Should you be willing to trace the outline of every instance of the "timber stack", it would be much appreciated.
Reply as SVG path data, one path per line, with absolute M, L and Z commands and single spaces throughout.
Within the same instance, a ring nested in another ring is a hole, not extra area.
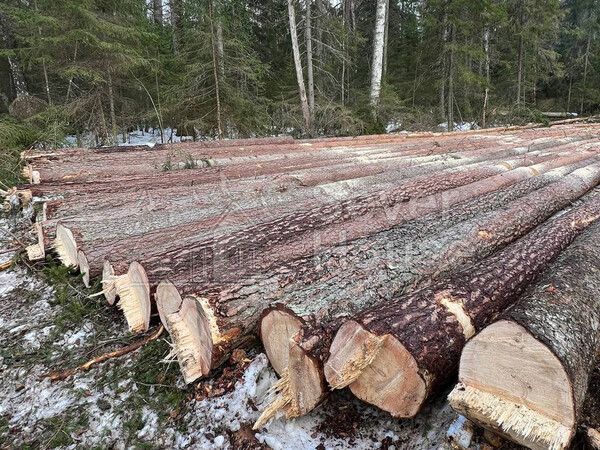
M 101 295 L 122 310 L 129 332 L 140 333 L 161 322 L 168 332 L 185 381 L 189 383 L 211 375 L 237 349 L 261 344 L 279 378 L 255 428 L 276 417 L 298 417 L 314 409 L 335 390 L 348 387 L 357 397 L 403 419 L 416 416 L 430 396 L 439 394 L 458 372 L 460 381 L 449 396 L 452 407 L 479 425 L 530 448 L 566 449 L 580 424 L 588 383 L 600 350 L 600 221 L 600 125 L 568 121 L 548 127 L 517 127 L 453 133 L 423 133 L 302 140 L 287 137 L 92 149 L 25 150 L 23 173 L 28 183 L 3 192 L 9 208 L 19 204 L 36 212 L 27 257 L 33 261 L 54 257 L 82 273 L 85 286 L 101 278 Z

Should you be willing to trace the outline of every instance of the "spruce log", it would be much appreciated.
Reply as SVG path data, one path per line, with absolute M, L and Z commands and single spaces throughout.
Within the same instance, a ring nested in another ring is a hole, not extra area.
M 545 268 L 592 222 L 600 216 L 600 194 L 592 195 L 580 206 L 543 224 L 524 237 L 492 256 L 446 280 L 435 283 L 430 287 L 410 295 L 400 297 L 365 311 L 346 322 L 340 327 L 330 348 L 330 356 L 325 366 L 325 375 L 330 385 L 338 388 L 348 385 L 356 396 L 389 412 L 395 417 L 412 417 L 418 413 L 428 396 L 455 373 L 463 347 L 468 339 L 487 325 L 502 311 L 517 299 Z M 588 182 L 600 176 L 597 167 Z
M 582 411 L 589 383 L 600 348 L 600 223 L 596 222 L 577 238 L 573 243 L 518 302 L 501 314 L 497 322 L 485 328 L 466 344 L 461 357 L 458 384 L 449 396 L 451 407 L 475 422 L 531 449 L 563 450 L 567 448 L 575 433 Z
M 223 357 L 239 345 L 249 334 L 253 333 L 264 308 L 283 298 L 291 300 L 302 291 L 313 292 L 314 296 L 308 295 L 309 302 L 322 290 L 330 289 L 332 293 L 328 298 L 336 295 L 336 287 L 341 287 L 334 282 L 328 287 L 330 276 L 327 268 L 315 263 L 314 252 L 310 252 L 303 258 L 282 260 L 273 268 L 254 273 L 249 276 L 235 276 L 234 280 L 229 279 L 229 274 L 220 275 L 227 281 L 203 279 L 202 267 L 197 267 L 191 272 L 182 266 L 182 270 L 171 278 L 181 295 L 196 293 L 211 331 L 212 341 L 212 354 L 205 357 L 212 361 L 211 369 L 216 367 Z M 506 174 L 496 180 L 497 185 L 491 185 L 489 180 L 460 188 L 436 202 L 429 200 L 424 202 L 421 212 L 425 213 L 442 209 L 466 199 L 471 199 L 477 195 L 496 191 L 501 182 L 505 182 Z M 372 240 L 368 239 L 363 242 L 365 253 L 360 253 L 360 242 L 355 249 L 357 266 L 343 264 L 347 246 L 342 246 L 331 252 L 337 258 L 342 258 L 341 265 L 336 271 L 344 270 L 353 271 L 351 276 L 347 271 L 345 279 L 349 280 L 360 276 L 365 255 L 369 253 L 368 243 Z M 385 245 L 394 233 L 380 235 L 377 239 L 378 245 Z M 219 276 L 222 270 L 232 271 L 238 268 L 226 263 L 222 269 L 217 270 Z M 462 209 L 466 215 L 470 207 L 477 208 L 475 201 Z M 299 278 L 298 282 L 293 282 L 295 275 Z M 281 251 L 282 258 L 287 254 Z M 373 270 L 386 270 L 382 267 Z M 460 211 L 454 218 L 460 217 Z M 555 189 L 552 194 L 560 192 Z M 561 177 L 562 172 L 555 175 Z M 524 185 L 522 189 L 529 189 Z
M 328 277 L 328 284 L 338 287 L 337 295 L 322 289 L 315 294 L 331 300 L 324 302 L 314 297 L 309 300 L 303 294 L 283 302 L 286 307 L 264 312 L 260 328 L 260 335 L 271 362 L 279 374 L 282 367 L 301 364 L 288 355 L 292 350 L 301 362 L 302 371 L 287 370 L 284 378 L 278 386 L 286 386 L 285 390 L 266 410 L 258 425 L 264 422 L 282 408 L 290 418 L 304 414 L 316 406 L 327 394 L 323 377 L 323 364 L 328 356 L 333 335 L 341 324 L 351 316 L 367 308 L 390 301 L 393 297 L 420 288 L 445 274 L 458 271 L 461 267 L 480 260 L 524 234 L 589 190 L 600 178 L 600 174 L 590 179 L 589 175 L 600 171 L 600 162 L 563 177 L 562 170 L 547 174 L 556 182 L 509 203 L 473 219 L 454 224 L 442 220 L 443 227 L 416 222 L 417 227 L 407 236 L 398 235 L 393 238 L 401 248 L 393 253 L 389 246 L 377 252 L 366 243 L 361 244 L 374 254 L 383 253 L 386 259 L 383 264 L 375 258 L 376 267 L 370 268 L 364 260 L 361 264 L 362 270 L 345 286 L 344 275 L 325 266 L 324 269 L 337 275 Z M 316 384 L 302 383 L 303 379 L 317 380 Z M 390 265 L 396 270 L 389 275 Z M 345 380 L 337 384 L 348 384 L 349 380 Z M 579 189 L 573 190 L 573 185 L 579 185 Z

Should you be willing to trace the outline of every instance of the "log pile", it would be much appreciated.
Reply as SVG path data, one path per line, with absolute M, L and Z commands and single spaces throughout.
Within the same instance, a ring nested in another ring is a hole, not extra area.
M 52 255 L 82 273 L 85 286 L 100 277 L 104 298 L 121 309 L 130 332 L 143 332 L 160 321 L 169 335 L 186 384 L 208 376 L 236 350 L 261 343 L 279 379 L 256 427 L 279 415 L 299 417 L 317 406 L 332 390 L 348 386 L 356 396 L 399 417 L 414 417 L 428 398 L 456 374 L 461 353 L 460 382 L 451 396 L 452 406 L 478 423 L 533 448 L 565 448 L 574 433 L 600 341 L 597 291 L 600 284 L 600 262 L 594 253 L 600 230 L 594 222 L 600 217 L 600 156 L 599 125 L 567 122 L 561 125 L 436 134 L 426 133 L 309 140 L 275 138 L 92 149 L 28 150 L 24 152 L 26 184 L 3 192 L 9 205 L 33 203 L 37 214 L 33 230 L 37 240 L 26 250 L 31 261 Z M 509 377 L 533 386 L 530 395 L 515 396 Z

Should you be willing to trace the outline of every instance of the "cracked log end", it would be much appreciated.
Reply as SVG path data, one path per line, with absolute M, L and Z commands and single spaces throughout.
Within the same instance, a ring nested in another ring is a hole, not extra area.
M 30 261 L 40 260 L 45 258 L 45 241 L 43 232 L 43 228 L 40 223 L 35 222 L 34 227 L 37 235 L 38 243 L 26 247 L 27 256 Z
M 23 177 L 28 180 L 29 183 L 32 183 L 32 174 L 31 176 L 32 169 L 30 164 L 28 164 L 24 166 L 21 172 Z
M 165 319 L 173 344 L 173 352 L 177 357 L 185 382 L 190 383 L 208 374 L 211 368 L 213 346 L 208 322 L 197 299 L 189 295 L 183 300 L 180 311 L 166 315 Z
M 182 303 L 182 299 L 176 287 L 168 280 L 163 280 L 158 284 L 155 295 L 157 307 L 160 319 L 165 328 L 170 332 L 168 325 L 167 318 L 168 315 L 178 312 L 180 310 Z
M 115 285 L 116 278 L 113 266 L 112 266 L 108 260 L 105 260 L 103 265 L 102 280 L 102 285 L 103 291 L 99 294 L 103 294 L 110 305 L 114 305 L 117 296 Z
M 325 366 L 325 376 L 332 387 L 339 388 L 346 386 L 360 399 L 376 406 L 390 413 L 395 417 L 409 418 L 417 414 L 428 396 L 428 384 L 424 379 L 414 358 L 398 340 L 389 335 L 379 337 L 367 331 L 358 322 L 350 321 L 341 326 L 330 348 L 330 357 Z
M 542 449 L 559 450 L 566 449 L 576 429 L 575 407 L 570 381 L 561 363 L 548 347 L 533 337 L 526 329 L 514 322 L 502 320 L 486 328 L 467 344 L 461 358 L 459 383 L 449 396 L 450 405 L 460 413 L 482 426 L 534 450 Z
M 77 246 L 75 239 L 70 229 L 59 223 L 56 229 L 56 237 L 53 246 L 61 262 L 66 266 L 78 267 Z
M 116 277 L 114 285 L 119 301 L 118 305 L 123 312 L 131 332 L 142 332 L 148 330 L 151 310 L 149 287 L 149 282 L 144 269 L 138 262 L 132 262 L 127 273 L 128 274 Z
M 290 340 L 293 337 L 299 332 L 302 325 L 302 320 L 297 317 L 293 312 L 282 307 L 274 307 L 264 313 L 260 321 L 259 328 L 259 335 L 265 349 L 266 354 L 272 366 L 278 375 L 282 376 L 283 371 L 288 365 L 289 358 Z
M 269 389 L 275 393 L 275 397 L 267 404 L 258 420 L 252 428 L 257 429 L 281 412 L 289 419 L 302 416 L 316 407 L 327 395 L 327 390 L 324 384 L 322 371 L 319 364 L 291 339 L 289 343 L 289 365 L 282 370 L 280 380 Z
M 77 255 L 78 264 L 79 270 L 82 275 L 82 280 L 86 288 L 90 288 L 90 277 L 89 273 L 90 269 L 88 260 L 86 254 L 82 250 L 78 250 Z

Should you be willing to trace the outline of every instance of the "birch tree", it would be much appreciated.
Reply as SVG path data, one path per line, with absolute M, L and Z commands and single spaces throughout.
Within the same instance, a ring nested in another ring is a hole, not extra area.
M 370 101 L 373 118 L 376 117 L 380 98 L 382 78 L 383 68 L 383 60 L 386 22 L 387 12 L 386 14 L 388 0 L 377 0 L 377 5 L 373 43 L 373 54 L 371 74 Z
M 299 48 L 295 15 L 294 0 L 288 0 L 288 9 L 290 33 L 292 42 L 292 46 L 295 68 L 301 104 L 306 129 L 310 134 L 312 131 L 312 123 L 310 110 L 307 97 L 303 74 L 300 52 Z
M 307 63 L 308 92 L 309 111 L 310 111 L 311 118 L 314 117 L 315 105 L 314 83 L 313 62 L 312 40 L 311 19 L 311 4 L 312 0 L 306 0 L 306 13 L 305 36 L 306 45 Z

